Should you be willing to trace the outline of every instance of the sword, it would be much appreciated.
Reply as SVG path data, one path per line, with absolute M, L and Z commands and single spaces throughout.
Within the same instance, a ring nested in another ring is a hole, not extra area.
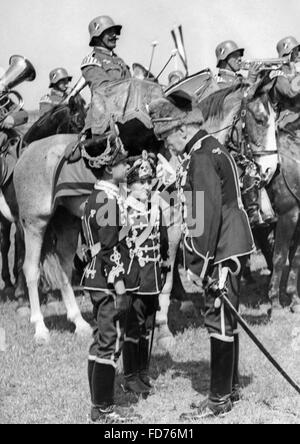
M 219 284 L 216 284 L 216 282 L 211 280 L 212 281 L 208 283 L 208 287 L 217 294 L 216 300 L 223 300 L 223 301 L 229 309 L 237 321 L 250 338 L 260 350 L 269 361 L 284 378 L 300 395 L 300 388 L 298 384 L 293 380 L 273 357 L 264 346 L 261 342 L 251 330 L 246 322 L 237 311 L 230 301 L 227 296 L 227 290 L 225 287 L 225 285 L 229 270 L 228 267 L 224 267 L 222 271 Z M 216 306 L 220 305 L 217 302 Z

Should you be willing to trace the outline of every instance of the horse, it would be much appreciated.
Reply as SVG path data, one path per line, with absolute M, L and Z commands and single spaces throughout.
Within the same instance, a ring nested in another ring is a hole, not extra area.
M 15 216 L 18 211 L 16 207 L 16 199 L 13 184 L 12 175 L 1 189 L 0 194 L 1 203 L 0 210 L 4 215 L 0 213 L 0 247 L 2 259 L 2 279 L 4 283 L 4 288 L 3 292 L 4 300 L 8 297 L 12 300 L 13 296 L 18 300 L 18 309 L 20 313 L 23 309 L 24 285 L 20 271 L 22 267 L 22 259 L 18 253 L 18 246 L 20 252 L 20 242 L 22 242 L 19 229 L 16 231 L 15 242 L 15 253 L 13 273 L 16 283 L 16 290 L 12 283 L 9 268 L 9 264 L 8 255 L 10 247 L 10 236 L 12 223 L 16 220 Z M 16 131 L 13 138 L 18 140 L 19 149 L 17 149 L 17 158 L 21 155 L 26 146 L 35 140 L 39 140 L 55 134 L 68 133 L 73 134 L 77 134 L 81 132 L 84 126 L 86 113 L 83 102 L 75 97 L 70 100 L 68 104 L 58 105 L 39 118 L 27 131 L 22 138 Z M 7 149 L 10 150 L 10 144 Z

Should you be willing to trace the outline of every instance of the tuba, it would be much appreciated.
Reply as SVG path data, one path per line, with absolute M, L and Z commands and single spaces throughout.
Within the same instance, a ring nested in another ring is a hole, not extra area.
M 28 60 L 21 56 L 17 55 L 13 55 L 9 61 L 9 67 L 5 73 L 0 79 L 0 124 L 9 115 L 22 109 L 24 102 L 21 94 L 11 89 L 25 81 L 34 81 L 36 74 L 34 67 Z

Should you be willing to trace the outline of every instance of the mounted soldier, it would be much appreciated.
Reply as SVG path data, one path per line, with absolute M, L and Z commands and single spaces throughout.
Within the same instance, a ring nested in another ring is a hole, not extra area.
M 267 194 L 265 190 L 261 191 L 263 180 L 258 165 L 253 161 L 251 152 L 243 153 L 239 151 L 240 147 L 230 146 L 230 141 L 226 147 L 231 151 L 235 158 L 236 162 L 242 173 L 241 176 L 243 200 L 252 227 L 274 223 L 276 220 Z M 237 84 L 249 85 L 249 87 L 256 82 L 262 67 L 260 62 L 251 62 L 248 71 L 248 76 L 246 79 L 240 72 L 243 67 L 244 48 L 239 47 L 234 41 L 229 40 L 219 44 L 216 49 L 217 66 L 219 70 L 216 80 L 220 88 L 227 88 Z M 265 212 L 262 211 L 261 207 L 269 209 Z M 261 204 L 262 198 L 265 201 Z
M 121 33 L 122 26 L 115 24 L 113 20 L 108 16 L 99 16 L 92 20 L 89 25 L 90 42 L 88 43 L 94 49 L 89 55 L 85 57 L 81 65 L 82 73 L 88 84 L 91 90 L 92 100 L 96 90 L 110 82 L 120 80 L 124 80 L 131 77 L 129 69 L 123 60 L 115 54 L 114 50 L 116 47 L 118 37 Z M 86 119 L 85 132 L 89 138 L 92 132 L 92 123 L 93 119 L 91 106 Z
M 63 100 L 67 98 L 71 91 L 69 85 L 72 80 L 72 76 L 70 76 L 65 68 L 56 68 L 50 72 L 49 76 L 50 84 L 49 83 L 50 92 L 41 98 L 40 103 L 40 116 L 42 116 L 55 107 L 63 102 Z M 76 94 L 75 100 L 82 102 L 77 104 L 85 107 L 85 102 L 83 98 L 78 94 Z
M 290 36 L 279 41 L 277 45 L 277 50 L 279 57 L 283 59 L 282 68 L 272 71 L 271 76 L 277 79 L 270 94 L 272 102 L 273 102 L 278 115 L 277 125 L 279 129 L 283 129 L 289 131 L 293 134 L 294 130 L 299 129 L 300 127 L 299 113 L 300 109 L 299 103 L 300 95 L 300 74 L 295 62 L 299 61 L 300 44 L 295 37 Z
M 201 291 L 204 280 L 220 281 L 225 266 L 229 268 L 230 272 L 226 280 L 228 296 L 233 304 L 238 308 L 240 291 L 239 286 L 240 274 L 246 257 L 254 251 L 254 245 L 248 219 L 243 207 L 236 165 L 228 151 L 213 137 L 201 129 L 203 118 L 201 112 L 197 107 L 180 109 L 164 98 L 150 104 L 150 112 L 157 136 L 165 142 L 165 146 L 176 156 L 181 157 L 181 165 L 177 177 L 177 186 L 182 205 L 184 249 L 188 277 Z M 221 301 L 216 301 L 214 293 L 206 287 L 206 307 L 205 322 L 211 338 L 211 388 L 208 400 L 200 405 L 195 413 L 183 415 L 181 419 L 199 419 L 207 416 L 224 414 L 232 409 L 232 404 L 239 399 L 238 357 L 239 341 L 236 323 Z M 201 207 L 196 208 L 202 199 Z M 202 215 L 204 226 L 200 222 Z

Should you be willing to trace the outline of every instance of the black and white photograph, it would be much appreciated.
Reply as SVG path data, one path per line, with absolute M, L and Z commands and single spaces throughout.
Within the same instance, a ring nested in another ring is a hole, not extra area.
M 191 441 L 201 439 L 200 425 L 259 424 L 300 424 L 300 0 L 113 0 L 106 2 L 99 0 L 1 0 L 0 101 L 0 424 L 72 424 L 101 425 L 99 439 L 130 441 L 169 439 Z

